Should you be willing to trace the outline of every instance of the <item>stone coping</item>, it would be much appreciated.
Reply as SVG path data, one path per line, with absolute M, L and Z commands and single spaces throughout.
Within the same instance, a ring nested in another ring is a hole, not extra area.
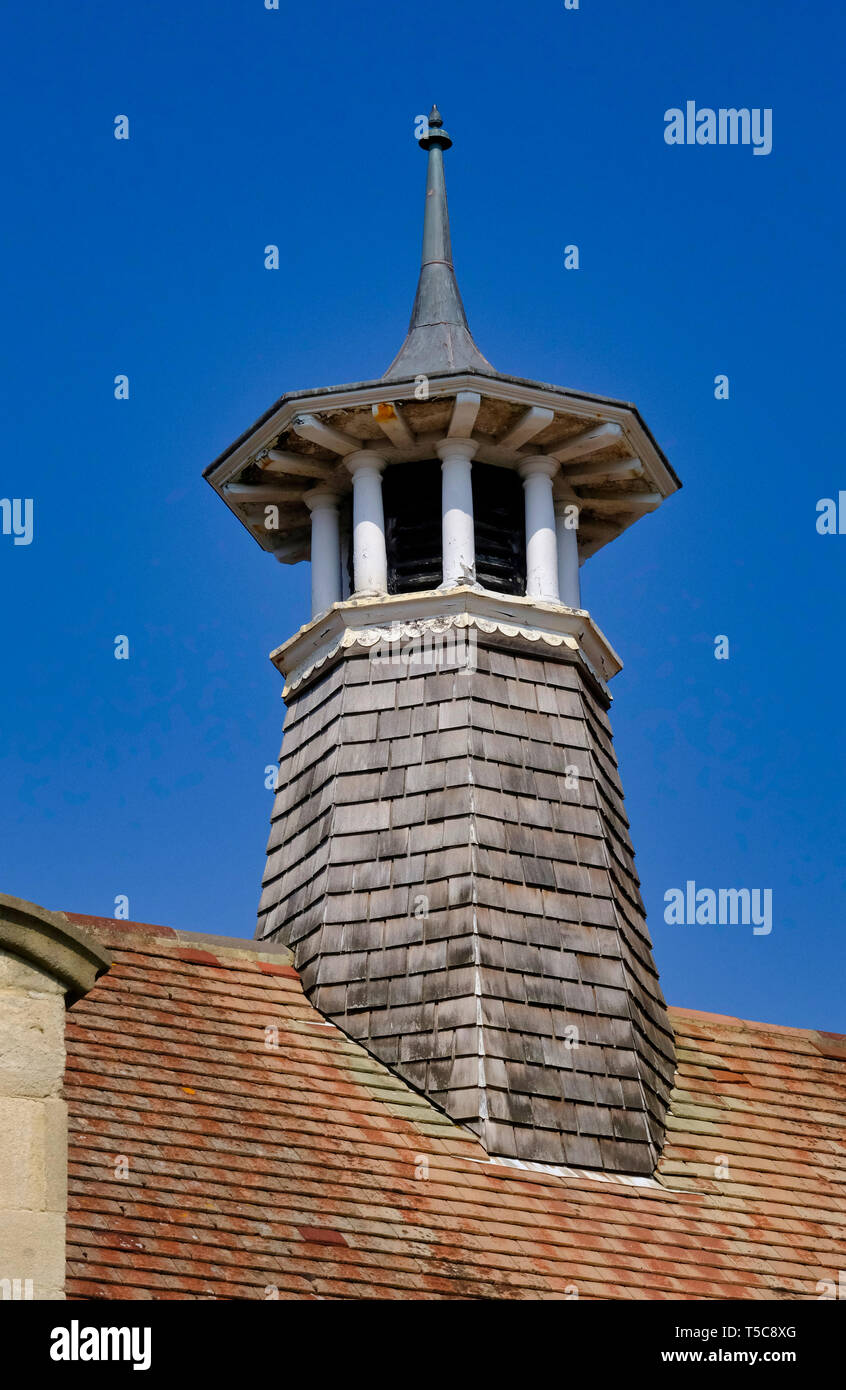
M 59 981 L 74 998 L 87 993 L 101 973 L 109 968 L 112 959 L 108 951 L 83 931 L 71 925 L 63 914 L 52 912 L 33 903 L 5 894 L 0 894 L 0 949 L 10 952 Z

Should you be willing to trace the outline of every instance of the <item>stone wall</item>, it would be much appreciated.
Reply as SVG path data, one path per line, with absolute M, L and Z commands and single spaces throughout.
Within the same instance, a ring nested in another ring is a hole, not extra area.
M 67 1189 L 67 1109 L 62 1093 L 65 1058 L 65 997 L 80 997 L 109 962 L 107 955 L 58 915 L 0 894 L 0 1300 L 32 1298 L 51 1301 L 64 1298 Z
M 64 1064 L 65 993 L 63 984 L 12 954 L 0 953 L 0 1298 L 31 1296 L 40 1299 L 64 1298 L 64 1246 L 67 1181 L 67 1114 L 61 1093 Z

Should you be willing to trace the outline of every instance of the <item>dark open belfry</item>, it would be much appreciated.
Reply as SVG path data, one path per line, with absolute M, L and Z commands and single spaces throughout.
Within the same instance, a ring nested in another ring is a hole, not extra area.
M 441 578 L 442 562 L 441 511 L 441 462 L 436 459 L 423 461 L 411 469 L 398 464 L 386 469 L 383 479 L 383 494 L 388 575 L 388 592 L 393 594 L 438 588 Z
M 383 494 L 389 594 L 436 589 L 442 580 L 442 509 L 441 464 L 438 459 L 421 462 L 412 469 L 397 464 L 386 469 L 383 479 Z M 519 478 L 513 471 L 479 463 L 472 470 L 476 567 L 476 581 L 489 590 L 524 595 L 526 584 L 526 556 L 522 490 Z
M 518 476 L 511 470 L 479 463 L 474 465 L 472 479 L 476 553 L 476 578 L 483 587 L 510 594 L 526 594 L 526 553 L 522 487 Z

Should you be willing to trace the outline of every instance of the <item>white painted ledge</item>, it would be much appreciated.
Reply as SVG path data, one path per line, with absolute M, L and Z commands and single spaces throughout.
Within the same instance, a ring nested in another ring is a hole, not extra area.
M 601 687 L 622 669 L 622 660 L 586 611 L 518 596 L 504 595 L 473 586 L 462 586 L 447 591 L 435 590 L 373 598 L 352 598 L 334 605 L 330 610 L 302 627 L 297 633 L 271 653 L 271 660 L 286 679 L 285 695 L 294 690 L 342 650 L 352 646 L 371 647 L 387 640 L 418 636 L 423 631 L 463 627 L 520 640 L 530 649 L 538 643 L 552 658 L 557 650 L 571 660 L 580 658 Z

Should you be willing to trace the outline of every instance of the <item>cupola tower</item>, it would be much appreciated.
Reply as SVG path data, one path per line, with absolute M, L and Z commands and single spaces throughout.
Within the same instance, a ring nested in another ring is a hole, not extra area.
M 286 394 L 205 472 L 214 488 L 262 546 L 284 564 L 311 561 L 312 618 L 271 655 L 285 682 L 286 720 L 256 934 L 291 946 L 309 998 L 325 1015 L 478 1136 L 491 1155 L 633 1174 L 651 1174 L 661 1150 L 667 1102 L 675 1065 L 673 1038 L 652 955 L 611 737 L 608 683 L 620 668 L 619 658 L 580 600 L 579 566 L 678 488 L 678 480 L 633 405 L 499 373 L 471 337 L 453 266 L 443 164 L 450 140 L 435 107 L 420 142 L 428 161 L 421 270 L 408 335 L 382 379 Z

